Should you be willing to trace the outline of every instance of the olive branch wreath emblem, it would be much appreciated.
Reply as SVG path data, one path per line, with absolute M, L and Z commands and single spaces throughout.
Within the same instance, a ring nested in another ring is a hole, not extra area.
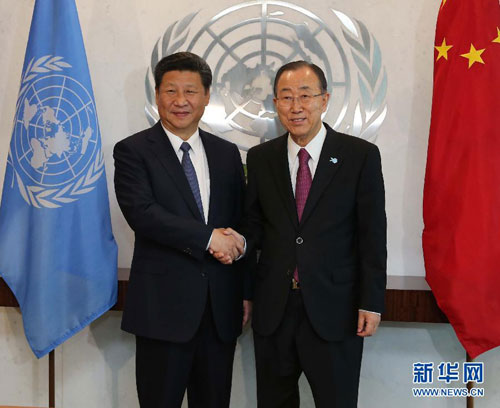
M 357 78 L 361 97 L 356 103 L 352 124 L 346 126 L 346 130 L 355 136 L 371 141 L 375 139 L 379 128 L 384 120 L 387 113 L 387 105 L 385 101 L 387 90 L 387 74 L 385 69 L 382 65 L 381 51 L 378 43 L 361 21 L 352 19 L 340 11 L 331 9 L 341 22 L 343 36 L 349 46 L 353 60 L 357 68 Z M 146 73 L 145 84 L 146 99 L 145 112 L 149 122 L 152 126 L 157 120 L 157 110 L 155 106 L 155 97 L 152 79 L 155 66 L 162 57 L 178 51 L 185 43 L 189 35 L 189 24 L 199 12 L 194 12 L 169 25 L 163 35 L 156 41 L 151 57 L 151 64 Z M 305 25 L 303 29 L 309 30 Z
M 67 184 L 62 188 L 46 188 L 39 185 L 25 185 L 19 173 L 14 165 L 14 161 L 11 149 L 9 149 L 7 162 L 12 166 L 15 177 L 12 181 L 12 188 L 16 180 L 21 195 L 26 202 L 36 208 L 58 208 L 62 205 L 76 201 L 80 196 L 89 192 L 95 188 L 95 184 L 104 172 L 104 156 L 100 147 L 95 155 L 95 158 L 85 173 L 75 181 Z M 63 71 L 64 68 L 69 68 L 72 66 L 63 60 L 63 57 L 57 56 L 47 55 L 36 59 L 33 58 L 28 65 L 21 79 L 21 88 L 19 94 L 16 111 L 19 112 L 19 107 L 25 93 L 36 78 L 41 74 L 48 73 L 52 71 Z
M 342 30 L 344 38 L 350 46 L 353 60 L 358 70 L 357 75 L 361 98 L 356 104 L 352 126 L 348 129 L 352 135 L 368 140 L 373 140 L 376 136 L 376 132 L 384 120 L 387 112 L 387 106 L 385 103 L 385 99 L 387 91 L 387 74 L 385 68 L 382 68 L 382 62 L 380 46 L 376 40 L 369 32 L 365 25 L 359 20 L 354 21 L 349 17 L 343 13 L 337 10 L 331 9 L 334 14 L 338 17 L 342 24 Z

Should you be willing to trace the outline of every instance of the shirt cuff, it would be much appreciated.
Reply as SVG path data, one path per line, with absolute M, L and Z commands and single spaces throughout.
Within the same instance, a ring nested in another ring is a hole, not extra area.
M 206 247 L 206 251 L 208 251 L 209 250 L 213 235 L 214 230 L 213 230 L 210 236 L 210 238 Z
M 377 312 L 370 311 L 362 309 L 359 309 L 359 311 L 364 312 L 366 312 L 378 315 L 379 316 L 381 316 L 381 313 Z
M 241 259 L 241 258 L 245 256 L 247 248 L 247 244 L 246 239 L 243 235 L 242 237 L 244 241 L 244 246 L 243 253 L 236 258 L 235 261 L 237 261 Z

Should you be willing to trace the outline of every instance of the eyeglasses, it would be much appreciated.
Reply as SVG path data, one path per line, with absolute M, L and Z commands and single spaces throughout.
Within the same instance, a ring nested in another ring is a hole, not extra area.
M 325 95 L 323 94 L 325 93 L 317 93 L 319 94 L 312 95 L 306 94 L 300 95 L 296 97 L 290 96 L 285 96 L 280 98 L 276 98 L 276 99 L 278 103 L 279 104 L 284 107 L 288 107 L 292 106 L 295 100 L 297 100 L 301 106 L 307 106 L 312 103 L 313 99 L 319 96 Z

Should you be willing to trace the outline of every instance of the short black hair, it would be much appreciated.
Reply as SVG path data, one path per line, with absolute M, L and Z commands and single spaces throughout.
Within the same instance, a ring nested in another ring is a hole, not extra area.
M 171 54 L 161 59 L 157 64 L 154 70 L 155 88 L 158 90 L 162 81 L 163 76 L 166 72 L 173 71 L 187 71 L 199 73 L 205 91 L 209 91 L 212 81 L 212 73 L 210 68 L 206 61 L 194 53 L 188 52 L 176 52 L 178 53 Z
M 327 92 L 327 81 L 324 73 L 322 69 L 318 66 L 312 63 L 302 60 L 290 62 L 282 66 L 277 72 L 275 77 L 273 89 L 275 98 L 277 95 L 277 85 L 280 78 L 284 72 L 289 71 L 295 71 L 301 68 L 306 67 L 311 68 L 316 75 L 318 79 L 320 88 L 323 93 Z

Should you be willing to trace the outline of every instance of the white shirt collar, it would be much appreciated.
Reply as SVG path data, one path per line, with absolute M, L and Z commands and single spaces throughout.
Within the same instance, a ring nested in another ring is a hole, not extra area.
M 304 147 L 309 154 L 312 160 L 316 163 L 318 163 L 321 152 L 326 135 L 326 128 L 323 123 L 319 131 L 311 140 L 308 144 Z M 297 157 L 299 151 L 302 147 L 297 144 L 293 140 L 289 134 L 287 139 L 288 149 L 288 156 L 291 164 Z
M 191 154 L 198 155 L 201 151 L 201 139 L 199 135 L 199 129 L 197 128 L 195 132 L 186 140 L 191 147 L 190 156 Z M 176 153 L 179 154 L 181 146 L 184 141 L 182 138 L 176 135 L 171 132 L 160 122 L 163 129 L 164 130 Z

